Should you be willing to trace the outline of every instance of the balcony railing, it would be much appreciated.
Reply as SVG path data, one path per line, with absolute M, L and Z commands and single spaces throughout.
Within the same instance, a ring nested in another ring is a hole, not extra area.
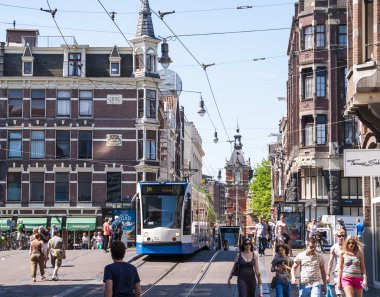
M 71 45 L 78 45 L 78 44 L 74 36 L 64 36 L 64 40 L 61 36 L 23 36 L 22 39 L 22 46 L 26 46 L 26 44 L 28 44 L 33 47 L 59 47 L 66 44 Z

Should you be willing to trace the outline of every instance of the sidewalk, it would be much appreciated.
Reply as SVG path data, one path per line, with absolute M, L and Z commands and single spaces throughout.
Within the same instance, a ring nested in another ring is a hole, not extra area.
M 263 257 L 259 257 L 260 263 L 265 263 L 265 269 L 267 276 L 269 280 L 269 284 L 268 287 L 270 288 L 270 282 L 272 278 L 275 274 L 270 271 L 271 269 L 271 262 L 273 258 L 273 256 L 272 249 L 267 249 L 265 253 L 267 254 Z M 369 290 L 367 292 L 363 292 L 363 297 L 380 297 L 380 288 L 376 288 L 371 286 L 369 286 Z M 292 297 L 298 297 L 298 294 L 297 287 L 292 285 Z M 329 257 L 329 253 L 323 254 L 323 255 L 325 262 L 326 268 L 327 270 L 327 265 Z M 276 294 L 274 289 L 270 289 L 270 295 L 272 297 L 276 297 Z M 302 251 L 303 250 L 293 250 L 293 254 L 296 256 L 298 253 Z M 334 286 L 331 287 L 334 288 Z

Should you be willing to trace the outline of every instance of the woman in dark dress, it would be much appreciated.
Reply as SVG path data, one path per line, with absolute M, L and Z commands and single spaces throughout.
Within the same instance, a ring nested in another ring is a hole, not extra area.
M 238 266 L 238 279 L 237 281 L 239 297 L 256 297 L 256 283 L 261 284 L 261 279 L 258 264 L 258 259 L 257 254 L 254 253 L 252 243 L 250 239 L 245 239 L 240 247 L 240 253 L 236 256 L 235 262 Z M 231 271 L 228 281 L 228 286 L 230 286 L 230 282 L 233 275 L 234 267 Z

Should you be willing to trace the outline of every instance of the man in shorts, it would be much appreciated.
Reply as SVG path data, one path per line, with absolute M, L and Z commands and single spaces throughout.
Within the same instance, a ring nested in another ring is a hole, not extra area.
M 339 257 L 341 253 L 342 246 L 346 236 L 346 232 L 342 229 L 341 229 L 336 232 L 337 241 L 331 248 L 330 252 L 330 256 L 328 264 L 327 275 L 327 283 L 330 283 L 330 277 L 334 263 L 335 260 L 334 278 L 335 286 L 335 292 L 337 297 L 342 297 L 343 295 L 343 290 L 340 290 L 338 286 L 338 265 Z
M 57 281 L 58 279 L 58 270 L 62 263 L 62 260 L 66 258 L 65 250 L 63 242 L 63 240 L 60 236 L 60 231 L 56 230 L 53 237 L 49 240 L 48 245 L 48 251 L 50 252 L 52 259 L 52 263 L 54 268 L 53 273 L 52 280 Z

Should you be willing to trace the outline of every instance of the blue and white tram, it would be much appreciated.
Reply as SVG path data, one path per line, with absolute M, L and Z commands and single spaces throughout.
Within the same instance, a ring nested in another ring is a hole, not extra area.
M 184 182 L 142 182 L 137 185 L 136 208 L 136 252 L 139 254 L 191 254 L 207 245 L 208 241 L 208 237 L 207 218 L 198 210 L 201 203 L 199 197 L 193 199 L 192 194 L 192 187 L 190 183 Z

